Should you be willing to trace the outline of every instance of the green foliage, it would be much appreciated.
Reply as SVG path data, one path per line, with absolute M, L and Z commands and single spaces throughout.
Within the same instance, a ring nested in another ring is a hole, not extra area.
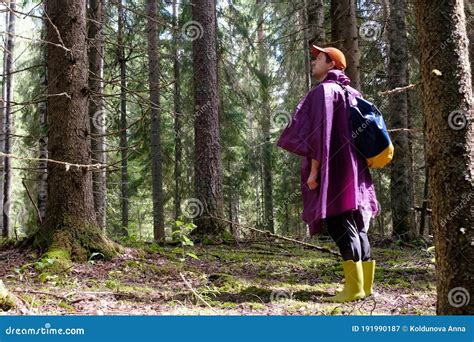
M 176 229 L 172 233 L 172 239 L 180 244 L 180 247 L 176 248 L 174 251 L 181 254 L 180 260 L 183 264 L 188 256 L 194 259 L 198 259 L 198 257 L 193 253 L 189 251 L 189 247 L 193 247 L 194 245 L 193 241 L 189 237 L 191 233 L 197 226 L 192 223 L 185 223 L 178 219 L 175 223 Z

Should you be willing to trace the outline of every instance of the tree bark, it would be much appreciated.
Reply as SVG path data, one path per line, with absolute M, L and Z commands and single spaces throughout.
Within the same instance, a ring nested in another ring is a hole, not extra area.
M 215 217 L 222 218 L 224 210 L 222 192 L 222 174 L 219 138 L 219 131 L 217 81 L 216 32 L 216 17 L 215 0 L 192 0 L 192 19 L 201 25 L 197 28 L 201 34 L 192 42 L 193 46 L 192 56 L 194 73 L 193 78 L 195 106 L 195 120 L 194 124 L 195 134 L 194 166 L 195 176 L 195 188 L 196 198 L 201 207 L 194 216 L 197 227 L 193 232 L 196 237 L 208 236 L 214 239 L 225 234 L 225 224 Z
M 38 155 L 41 160 L 38 163 L 37 188 L 37 205 L 39 213 L 38 224 L 39 226 L 44 220 L 46 215 L 47 195 L 47 178 L 48 176 L 46 159 L 48 158 L 48 142 L 47 105 L 47 101 L 43 101 L 38 104 L 38 112 L 40 128 L 40 137 L 38 143 L 39 146 L 38 151 Z M 45 93 L 47 90 L 48 83 L 47 66 L 42 68 L 43 76 L 41 80 L 41 87 Z M 48 59 L 47 52 L 47 44 L 43 44 L 42 48 L 42 62 L 46 65 Z M 47 21 L 46 16 L 43 15 L 42 38 L 46 41 L 47 27 L 46 25 Z
M 47 21 L 47 41 L 55 44 L 47 44 L 47 72 L 49 77 L 48 88 L 48 156 L 53 160 L 69 163 L 89 165 L 91 161 L 90 123 L 88 113 L 88 71 L 86 37 L 86 0 L 48 0 L 46 11 L 51 21 Z M 91 171 L 87 168 L 48 162 L 48 200 L 45 220 L 35 237 L 35 241 L 43 251 L 64 251 L 74 259 L 85 261 L 92 252 L 100 252 L 106 257 L 111 257 L 115 251 L 115 247 L 105 236 L 97 224 L 94 208 Z
M 305 5 L 307 6 L 307 10 L 308 36 L 309 45 L 313 44 L 319 46 L 323 46 L 326 42 L 326 37 L 324 25 L 324 4 L 323 0 L 305 0 Z
M 420 220 L 419 235 L 423 237 L 425 235 L 425 231 L 428 205 L 429 205 L 429 188 L 428 184 L 429 174 L 429 170 L 426 166 L 425 169 L 425 179 L 423 193 L 423 200 L 421 209 Z
M 423 111 L 426 119 L 425 130 L 427 141 L 426 166 L 429 167 L 429 190 L 432 200 L 432 224 L 435 242 L 437 281 L 437 313 L 443 315 L 464 314 L 474 314 L 474 300 L 468 300 L 474 293 L 474 278 L 472 266 L 474 262 L 474 249 L 472 245 L 474 238 L 473 216 L 474 212 L 474 157 L 473 148 L 474 126 L 469 120 L 472 116 L 472 94 L 471 71 L 469 62 L 463 1 L 447 0 L 415 0 L 423 98 Z
M 157 6 L 155 0 L 147 0 L 148 30 L 148 54 L 149 80 L 151 127 L 151 144 L 150 148 L 152 168 L 152 187 L 153 209 L 153 228 L 155 241 L 164 240 L 165 236 L 164 223 L 164 201 L 162 171 L 162 158 L 161 147 L 160 124 L 161 120 L 160 115 L 160 90 L 158 43 L 157 16 Z
M 89 104 L 89 115 L 91 122 L 91 133 L 92 163 L 106 164 L 105 141 L 105 136 L 108 119 L 106 115 L 103 98 L 103 66 L 104 44 L 103 34 L 104 6 L 103 0 L 89 0 L 89 11 L 88 15 L 89 21 L 88 34 L 90 47 L 88 52 L 89 60 L 89 87 L 91 92 L 91 96 Z M 105 232 L 106 228 L 106 168 L 94 171 L 92 175 L 93 181 L 94 205 L 98 224 Z
M 308 92 L 312 85 L 311 71 L 310 60 L 310 48 L 308 29 L 307 1 L 304 0 L 304 5 L 298 13 L 299 17 L 299 21 L 303 31 L 303 51 L 304 60 L 305 80 L 304 84 L 305 92 Z
M 469 40 L 469 51 L 471 71 L 474 70 L 474 4 L 472 0 L 466 0 L 464 1 L 466 20 L 466 26 L 467 36 Z M 474 78 L 472 76 L 471 78 L 471 82 L 474 82 Z M 472 87 L 474 88 L 474 83 L 472 83 Z
M 407 241 L 413 239 L 414 215 L 414 199 L 412 183 L 413 179 L 410 150 L 409 133 L 405 130 L 393 132 L 392 138 L 396 151 L 391 166 L 391 200 L 393 229 L 392 233 L 394 237 Z M 390 0 L 388 34 L 389 53 L 388 82 L 391 88 L 402 87 L 408 85 L 407 73 L 408 65 L 407 35 L 405 11 L 406 5 L 406 0 Z M 407 92 L 399 92 L 389 96 L 389 108 L 391 127 L 395 129 L 408 129 L 408 101 Z
M 356 15 L 357 10 L 355 0 L 331 0 L 331 45 L 340 49 L 345 54 L 347 65 L 345 72 L 351 80 L 351 86 L 357 89 L 360 89 L 360 68 L 359 64 L 360 58 L 360 53 L 358 41 L 357 16 Z
M 307 76 L 309 79 L 309 88 L 315 86 L 317 82 L 311 77 L 310 54 L 310 46 L 314 45 L 321 46 L 325 46 L 326 42 L 326 37 L 324 23 L 325 23 L 324 6 L 323 0 L 304 0 L 305 9 L 304 7 L 307 28 L 304 32 L 304 42 L 305 64 Z

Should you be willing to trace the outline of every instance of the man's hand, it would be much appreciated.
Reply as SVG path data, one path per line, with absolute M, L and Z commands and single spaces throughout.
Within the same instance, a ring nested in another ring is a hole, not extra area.
M 317 160 L 312 159 L 311 162 L 311 169 L 310 174 L 307 181 L 307 184 L 310 190 L 312 190 L 316 189 L 318 185 L 317 180 L 318 175 L 320 166 L 320 162 Z
M 308 186 L 310 190 L 313 190 L 317 188 L 318 184 L 317 182 L 318 172 L 311 172 L 308 178 L 307 183 Z

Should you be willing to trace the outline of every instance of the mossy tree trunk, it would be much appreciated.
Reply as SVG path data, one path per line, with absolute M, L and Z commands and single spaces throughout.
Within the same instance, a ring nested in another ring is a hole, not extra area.
M 47 41 L 54 43 L 48 45 L 47 73 L 49 77 L 47 113 L 48 119 L 48 154 L 50 159 L 75 164 L 91 164 L 91 156 L 90 125 L 88 113 L 88 72 L 86 34 L 86 0 L 48 0 L 46 9 L 49 19 L 47 25 Z M 46 211 L 46 218 L 35 237 L 35 242 L 44 251 L 64 251 L 74 259 L 82 261 L 92 252 L 101 252 L 107 257 L 113 256 L 114 248 L 97 224 L 94 206 L 92 186 L 92 170 L 56 163 L 48 162 L 48 201 Z
M 473 147 L 474 127 L 472 123 L 472 101 L 471 70 L 469 62 L 464 9 L 462 1 L 446 0 L 415 0 L 419 46 L 423 102 L 423 110 L 426 122 L 424 128 L 427 141 L 426 164 L 429 169 L 429 190 L 432 201 L 432 222 L 435 242 L 437 281 L 437 313 L 442 315 L 467 314 L 474 314 L 474 301 L 471 297 L 474 293 L 474 275 L 473 271 L 474 251 L 472 244 L 474 240 L 474 227 L 472 218 L 474 211 L 474 158 Z

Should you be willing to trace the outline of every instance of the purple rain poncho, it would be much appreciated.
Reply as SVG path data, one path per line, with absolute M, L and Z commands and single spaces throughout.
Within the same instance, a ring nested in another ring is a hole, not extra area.
M 342 71 L 333 69 L 320 84 L 307 93 L 297 106 L 290 121 L 278 140 L 277 145 L 285 150 L 304 157 L 301 162 L 301 190 L 304 209 L 300 218 L 309 225 L 309 232 L 311 236 L 323 231 L 323 218 L 336 215 L 352 210 L 360 210 L 365 222 L 364 230 L 368 229 L 368 218 L 377 216 L 379 212 L 375 191 L 366 160 L 354 147 L 348 106 L 343 89 L 336 81 L 346 85 L 350 83 L 349 79 Z M 318 177 L 318 188 L 310 190 L 307 183 L 311 168 L 311 158 L 320 161 L 320 167 Z M 349 100 L 354 101 L 353 96 L 360 96 L 359 92 L 350 87 L 346 87 L 350 94 Z

